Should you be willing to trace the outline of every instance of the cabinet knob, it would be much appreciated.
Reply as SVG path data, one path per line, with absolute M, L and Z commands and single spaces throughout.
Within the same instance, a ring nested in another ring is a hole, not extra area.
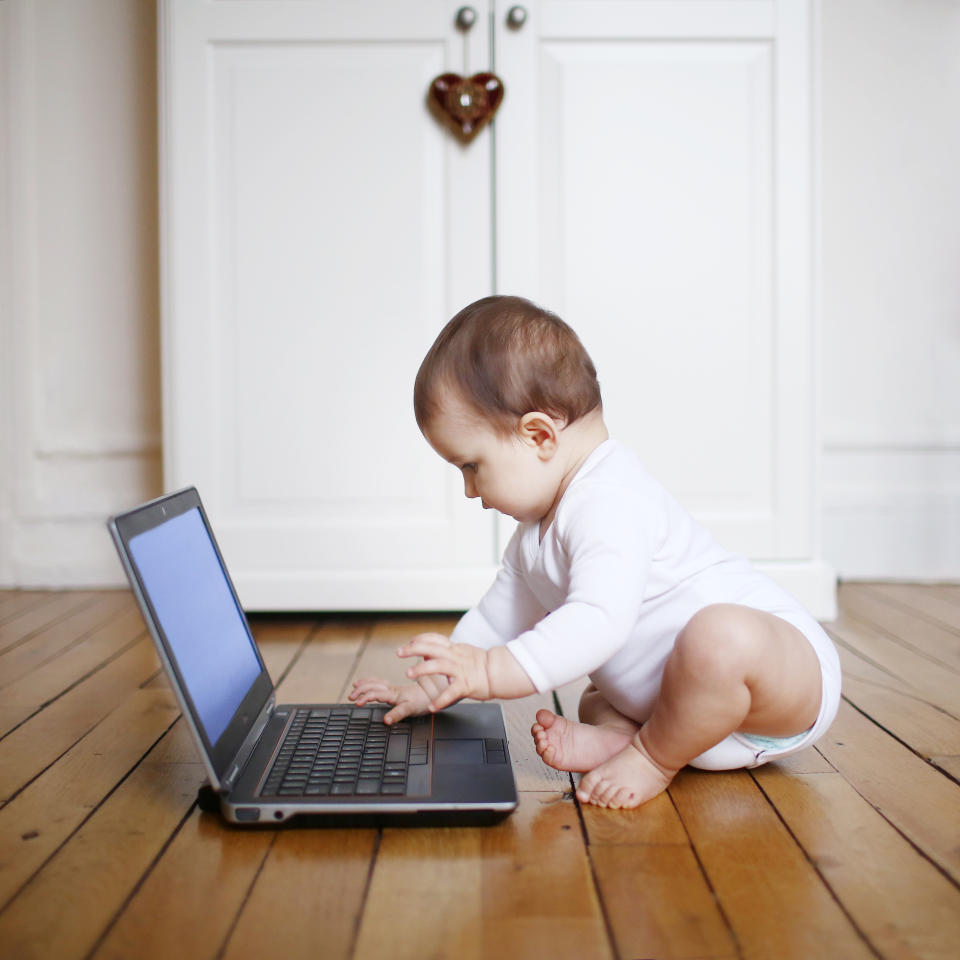
M 506 18 L 507 25 L 513 29 L 519 29 L 524 25 L 528 17 L 528 13 L 525 7 L 519 5 L 515 5 L 510 8 L 507 13 Z
M 469 31 L 476 21 L 477 15 L 475 8 L 468 6 L 463 6 L 458 9 L 455 18 L 455 23 L 458 28 L 464 32 Z

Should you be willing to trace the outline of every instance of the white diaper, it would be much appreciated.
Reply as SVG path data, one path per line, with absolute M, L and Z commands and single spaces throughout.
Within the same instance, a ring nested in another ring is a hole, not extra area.
M 690 762 L 690 766 L 705 770 L 728 770 L 757 767 L 770 761 L 793 754 L 810 746 L 826 733 L 838 710 L 841 692 L 841 680 L 839 658 L 830 639 L 817 622 L 803 611 L 777 612 L 777 615 L 797 627 L 809 640 L 817 655 L 821 671 L 821 703 L 817 719 L 813 726 L 803 733 L 791 737 L 779 738 L 762 737 L 734 732 Z

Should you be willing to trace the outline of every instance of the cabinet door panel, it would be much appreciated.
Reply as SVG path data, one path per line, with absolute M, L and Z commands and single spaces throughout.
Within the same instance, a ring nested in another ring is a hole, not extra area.
M 208 5 L 175 1 L 164 8 L 164 160 L 166 248 L 169 252 L 164 304 L 168 486 L 199 485 L 246 605 L 257 607 L 409 607 L 466 605 L 488 579 L 495 559 L 493 521 L 463 498 L 462 482 L 425 444 L 413 420 L 411 394 L 416 367 L 440 326 L 461 304 L 490 291 L 490 150 L 482 137 L 465 151 L 429 116 L 425 96 L 433 76 L 487 56 L 483 30 L 465 40 L 454 28 L 452 4 L 421 2 L 399 19 L 395 4 L 343 4 L 342 19 L 330 15 L 335 3 Z
M 517 94 L 499 116 L 497 138 L 498 275 L 501 292 L 525 292 L 557 311 L 577 329 L 597 363 L 611 432 L 636 450 L 662 482 L 729 547 L 761 560 L 809 560 L 812 555 L 813 393 L 809 349 L 812 336 L 809 243 L 809 152 L 787 157 L 788 150 L 809 151 L 803 17 L 798 3 L 600 4 L 543 1 L 532 6 L 525 39 L 507 28 L 497 34 L 498 62 Z

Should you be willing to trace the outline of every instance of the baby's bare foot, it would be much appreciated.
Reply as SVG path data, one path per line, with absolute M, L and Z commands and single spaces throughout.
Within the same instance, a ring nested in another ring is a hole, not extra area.
M 622 750 L 631 740 L 631 733 L 620 729 L 573 722 L 542 708 L 537 714 L 537 722 L 531 728 L 537 752 L 545 763 L 559 770 L 571 772 L 584 772 L 592 770 Z
M 583 802 L 614 809 L 627 809 L 639 806 L 666 790 L 677 771 L 667 769 L 653 760 L 636 736 L 620 752 L 594 769 L 581 780 L 577 792 L 577 798 Z

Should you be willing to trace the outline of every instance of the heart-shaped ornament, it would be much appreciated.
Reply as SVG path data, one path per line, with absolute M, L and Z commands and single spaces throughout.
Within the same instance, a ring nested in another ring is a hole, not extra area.
M 430 86 L 429 101 L 442 118 L 461 139 L 468 143 L 495 114 L 504 96 L 504 87 L 500 79 L 493 73 L 479 73 L 467 78 L 455 73 L 446 73 L 436 78 Z

